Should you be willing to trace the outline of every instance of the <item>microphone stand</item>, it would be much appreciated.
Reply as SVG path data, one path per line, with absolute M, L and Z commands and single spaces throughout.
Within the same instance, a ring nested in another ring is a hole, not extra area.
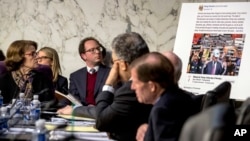
M 20 137 L 24 132 L 25 134 L 25 130 L 22 130 L 20 133 L 15 136 L 14 135 L 12 139 L 9 140 L 13 141 Z M 19 109 L 23 106 L 21 105 L 18 107 L 17 107 L 16 111 L 10 115 L 10 117 L 5 121 L 7 121 L 13 118 L 15 114 L 16 114 L 18 110 L 21 110 Z M 42 90 L 32 95 L 40 95 L 50 90 L 48 89 L 50 88 L 46 88 Z M 11 125 L 15 125 L 19 123 L 20 121 L 21 120 L 17 120 Z M 10 109 L 11 111 L 12 107 L 13 109 L 16 103 L 18 101 L 16 100 L 11 107 Z M 57 127 L 55 128 L 61 128 L 66 125 L 60 125 Z M 1 121 L 0 125 L 2 123 Z M 47 108 L 46 106 L 45 108 Z

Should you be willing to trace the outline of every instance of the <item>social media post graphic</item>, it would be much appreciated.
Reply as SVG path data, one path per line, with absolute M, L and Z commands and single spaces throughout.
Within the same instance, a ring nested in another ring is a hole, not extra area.
M 250 67 L 248 63 L 250 59 L 249 36 L 250 28 L 249 30 L 250 20 L 249 16 L 250 8 L 249 10 L 250 3 L 183 3 L 182 6 L 174 49 L 175 53 L 180 56 L 183 62 L 183 66 L 182 75 L 179 83 L 182 88 L 197 94 L 204 94 L 208 91 L 214 88 L 224 81 L 229 81 L 232 85 L 230 98 L 245 100 L 249 95 L 250 87 L 246 85 L 250 78 L 249 71 L 250 73 Z

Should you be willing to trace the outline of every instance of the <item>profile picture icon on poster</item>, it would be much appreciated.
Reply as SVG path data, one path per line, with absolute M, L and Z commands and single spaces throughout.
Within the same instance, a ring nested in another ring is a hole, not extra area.
M 203 5 L 199 5 L 199 11 L 203 11 Z

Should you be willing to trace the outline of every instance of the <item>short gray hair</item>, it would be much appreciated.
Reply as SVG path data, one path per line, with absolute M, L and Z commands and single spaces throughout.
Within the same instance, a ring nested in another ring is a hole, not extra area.
M 147 53 L 149 53 L 149 49 L 147 44 L 140 34 L 133 32 L 128 32 L 130 33 L 125 33 L 121 34 L 114 38 L 112 44 L 112 48 L 119 59 L 121 59 L 125 61 L 130 64 L 132 61 L 141 56 Z

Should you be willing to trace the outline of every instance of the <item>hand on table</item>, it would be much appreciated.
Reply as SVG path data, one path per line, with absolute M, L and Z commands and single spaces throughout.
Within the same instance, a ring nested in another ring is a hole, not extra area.
M 65 107 L 58 110 L 57 111 L 58 115 L 59 114 L 71 115 L 73 111 L 73 107 L 68 105 L 66 106 Z

